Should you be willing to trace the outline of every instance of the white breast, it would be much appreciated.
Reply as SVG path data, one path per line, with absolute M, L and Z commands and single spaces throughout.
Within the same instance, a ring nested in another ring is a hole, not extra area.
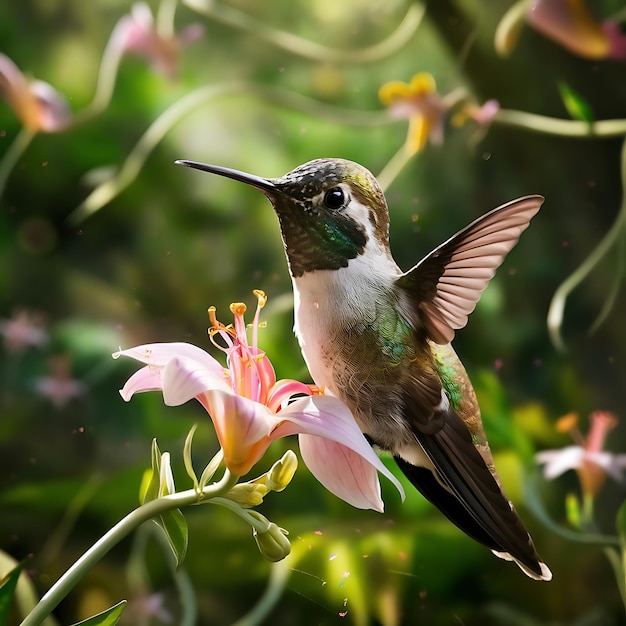
M 320 270 L 306 273 L 302 276 L 293 279 L 295 332 L 311 375 L 316 384 L 337 395 L 330 373 L 328 359 L 332 357 L 337 342 L 341 341 L 341 329 L 373 314 L 373 306 L 401 271 L 386 252 L 382 251 L 373 258 L 371 254 L 362 255 L 349 261 L 348 266 L 337 270 Z

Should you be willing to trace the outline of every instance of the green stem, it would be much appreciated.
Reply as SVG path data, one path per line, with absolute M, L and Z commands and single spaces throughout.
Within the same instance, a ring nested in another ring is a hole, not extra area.
M 616 581 L 625 610 L 626 610 L 626 573 L 623 562 L 622 555 L 617 550 L 607 547 L 603 550 L 613 570 L 616 580 Z
M 395 31 L 384 40 L 372 46 L 354 50 L 333 49 L 281 30 L 272 27 L 233 7 L 210 0 L 185 0 L 185 4 L 198 12 L 226 25 L 251 34 L 292 54 L 319 62 L 334 63 L 371 63 L 387 57 L 399 50 L 411 40 L 421 21 L 425 11 L 424 5 L 417 3 L 411 4 L 405 16 Z
M 120 23 L 119 21 L 114 28 L 109 38 L 101 59 L 96 89 L 91 103 L 81 111 L 75 114 L 69 126 L 73 127 L 95 117 L 104 111 L 108 106 L 113 95 L 119 66 L 124 53 L 119 41 Z
M 357 126 L 377 126 L 393 122 L 385 111 L 369 112 L 348 110 L 321 103 L 313 99 L 279 89 L 246 82 L 234 82 L 213 85 L 197 89 L 179 100 L 171 106 L 152 123 L 132 150 L 116 176 L 95 188 L 87 197 L 68 217 L 69 223 L 76 225 L 92 215 L 106 205 L 124 189 L 134 181 L 149 154 L 171 128 L 197 107 L 219 97 L 237 94 L 253 95 L 269 103 L 292 109 L 339 124 Z
M 245 509 L 244 509 L 238 504 L 227 498 L 218 497 L 214 497 L 209 500 L 204 500 L 203 503 L 212 504 L 216 504 L 228 509 L 240 517 L 259 533 L 267 532 L 268 528 L 268 520 L 258 514 L 262 519 L 251 514 Z
M 560 525 L 552 519 L 544 507 L 540 496 L 538 492 L 537 479 L 532 477 L 526 477 L 524 481 L 524 492 L 526 505 L 540 522 L 548 529 L 564 539 L 575 542 L 595 545 L 610 546 L 619 546 L 620 544 L 618 537 L 608 535 L 604 535 L 593 532 L 587 532 L 573 531 Z
M 626 135 L 626 119 L 614 119 L 591 122 L 561 119 L 514 110 L 501 109 L 495 116 L 492 123 L 497 123 L 510 126 L 520 127 L 534 132 L 569 137 L 576 137 L 592 139 L 602 137 L 616 137 Z
M 12 143 L 0 162 L 0 197 L 2 197 L 8 178 L 15 165 L 37 133 L 26 128 L 22 128 Z
M 119 542 L 142 524 L 158 515 L 181 507 L 198 503 L 199 494 L 193 489 L 162 497 L 144 504 L 131 512 L 113 527 L 78 559 L 59 579 L 42 598 L 30 614 L 21 622 L 21 626 L 38 626 L 66 596 L 71 590 L 84 576 L 86 572 L 92 567 Z M 238 477 L 233 476 L 226 470 L 224 475 L 220 481 L 205 488 L 202 493 L 205 498 L 212 498 L 228 492 L 237 483 Z
M 270 574 L 267 586 L 263 594 L 259 600 L 249 612 L 234 623 L 233 626 L 254 626 L 262 623 L 269 614 L 279 600 L 283 593 L 291 573 L 291 566 L 287 559 L 271 565 Z
M 157 11 L 156 22 L 156 31 L 160 37 L 165 39 L 174 37 L 175 32 L 174 23 L 178 0 L 161 0 Z
M 585 279 L 616 243 L 623 234 L 626 227 L 626 139 L 622 146 L 621 158 L 622 170 L 622 203 L 618 215 L 610 229 L 601 240 L 583 263 L 557 288 L 552 299 L 547 316 L 547 324 L 552 343 L 561 351 L 565 351 L 565 345 L 561 335 L 562 322 L 566 299 L 573 290 Z
M 408 163 L 414 155 L 407 147 L 406 142 L 392 157 L 380 173 L 377 178 L 381 188 L 385 192 Z

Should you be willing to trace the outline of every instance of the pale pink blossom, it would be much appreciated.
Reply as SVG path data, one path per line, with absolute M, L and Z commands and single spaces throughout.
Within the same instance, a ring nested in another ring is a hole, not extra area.
M 577 445 L 555 450 L 540 451 L 536 456 L 537 461 L 544 466 L 544 476 L 548 479 L 553 479 L 572 469 L 577 472 L 583 493 L 593 498 L 599 493 L 607 475 L 618 481 L 623 481 L 626 468 L 626 454 L 615 454 L 604 450 L 606 434 L 617 425 L 618 421 L 614 415 L 608 412 L 596 411 L 590 415 L 591 426 L 586 437 L 581 434 L 577 426 L 577 414 L 569 414 L 563 417 L 557 424 L 558 430 L 570 432 Z
M 0 95 L 5 99 L 24 127 L 33 132 L 56 132 L 66 128 L 71 118 L 71 113 L 67 100 L 48 83 L 38 80 L 27 79 L 10 58 L 0 52 Z
M 37 393 L 46 398 L 58 409 L 61 409 L 68 405 L 71 401 L 80 397 L 85 393 L 86 389 L 85 384 L 71 377 L 71 365 L 70 360 L 67 356 L 63 355 L 50 359 L 51 376 L 41 377 L 35 381 L 35 389 Z
M 214 308 L 209 309 L 212 325 L 209 331 L 212 341 L 227 354 L 227 368 L 201 348 L 185 343 L 159 343 L 140 346 L 116 353 L 113 357 L 128 356 L 147 364 L 127 381 L 120 393 L 127 402 L 135 393 L 153 390 L 162 391 L 165 404 L 172 406 L 180 405 L 195 397 L 210 415 L 223 451 L 225 466 L 238 477 L 247 474 L 274 440 L 298 433 L 302 457 L 309 469 L 328 490 L 355 507 L 383 510 L 378 471 L 386 475 L 403 495 L 402 487 L 382 463 L 361 432 L 348 408 L 337 398 L 323 394 L 318 388 L 292 380 L 277 380 L 269 358 L 256 346 L 260 311 L 266 300 L 265 293 L 257 291 L 258 304 L 252 327 L 252 343 L 248 343 L 244 314 L 246 307 L 241 303 L 230 305 L 235 319 L 234 325 L 225 326 L 217 321 Z
M 48 334 L 44 328 L 41 315 L 24 310 L 15 313 L 11 319 L 0 319 L 0 333 L 3 337 L 6 349 L 10 352 L 18 353 L 30 346 L 41 347 L 45 345 L 48 341 Z
M 130 14 L 123 17 L 119 20 L 111 36 L 114 46 L 122 53 L 131 53 L 146 59 L 154 70 L 171 79 L 176 78 L 178 72 L 179 56 L 181 48 L 194 42 L 202 36 L 204 31 L 200 24 L 192 24 L 184 28 L 178 33 L 167 33 L 159 32 L 149 6 L 142 1 L 132 6 Z

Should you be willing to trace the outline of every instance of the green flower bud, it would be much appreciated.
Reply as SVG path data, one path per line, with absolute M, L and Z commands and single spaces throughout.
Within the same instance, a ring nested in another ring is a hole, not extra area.
M 288 532 L 278 526 L 271 521 L 266 532 L 260 532 L 253 528 L 253 535 L 260 551 L 267 560 L 274 562 L 280 561 L 290 554 L 291 548 L 289 540 L 287 537 Z
M 250 508 L 260 505 L 263 501 L 264 496 L 269 492 L 265 485 L 252 482 L 253 483 L 243 483 L 235 485 L 228 493 L 227 496 L 231 501 L 235 502 L 244 508 Z
M 266 483 L 269 490 L 279 492 L 285 489 L 292 479 L 296 471 L 298 464 L 297 456 L 292 450 L 288 450 L 279 461 L 274 464 L 267 474 L 267 479 Z

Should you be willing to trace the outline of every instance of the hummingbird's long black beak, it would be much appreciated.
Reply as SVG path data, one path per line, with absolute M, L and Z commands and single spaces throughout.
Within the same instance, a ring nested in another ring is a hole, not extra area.
M 276 193 L 277 189 L 276 185 L 270 180 L 261 177 L 218 165 L 206 164 L 198 162 L 186 160 L 178 160 L 174 162 L 177 164 L 226 177 L 245 183 L 260 190 L 267 195 L 271 195 Z

